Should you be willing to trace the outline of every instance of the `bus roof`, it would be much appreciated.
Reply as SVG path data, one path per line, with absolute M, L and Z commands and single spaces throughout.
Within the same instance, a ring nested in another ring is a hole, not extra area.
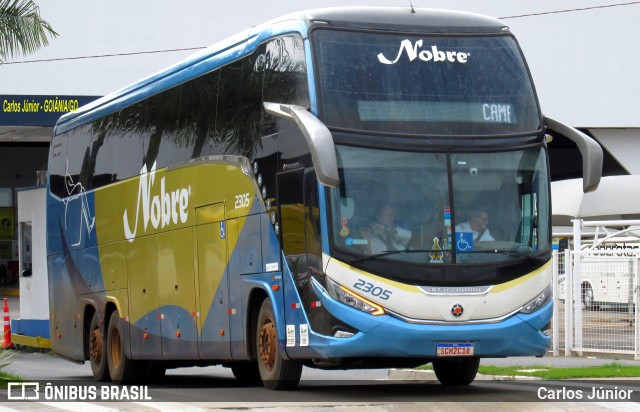
M 328 25 L 332 27 L 359 29 L 383 29 L 401 32 L 441 33 L 495 33 L 504 30 L 505 24 L 495 18 L 472 13 L 448 10 L 404 7 L 339 7 L 305 11 L 298 14 L 299 18 L 304 19 L 309 27 L 317 25 Z
M 468 34 L 475 33 L 486 34 L 503 32 L 508 29 L 499 19 L 472 13 L 447 10 L 401 7 L 337 7 L 303 11 L 289 14 L 241 32 L 192 55 L 177 63 L 80 108 L 75 112 L 67 113 L 60 117 L 54 129 L 54 136 L 118 110 L 151 95 L 182 83 L 192 78 L 213 70 L 252 52 L 257 45 L 269 38 L 288 33 L 298 33 L 306 38 L 309 30 L 316 27 L 326 27 L 371 30 L 375 29 L 409 33 L 414 32 L 438 34 Z M 192 69 L 199 65 L 198 71 Z

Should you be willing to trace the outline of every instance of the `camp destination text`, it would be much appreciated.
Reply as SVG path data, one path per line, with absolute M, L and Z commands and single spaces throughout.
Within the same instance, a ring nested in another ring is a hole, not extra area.
M 58 99 L 57 97 L 54 99 L 47 99 L 42 102 L 38 102 L 32 99 L 30 100 L 24 100 L 21 102 L 17 102 L 14 100 L 3 100 L 3 112 L 8 113 L 37 113 L 41 112 L 50 113 L 65 113 L 77 111 L 79 104 L 77 99 Z

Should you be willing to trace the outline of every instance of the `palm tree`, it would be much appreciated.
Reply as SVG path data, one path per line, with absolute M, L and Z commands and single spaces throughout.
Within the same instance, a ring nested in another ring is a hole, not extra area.
M 0 64 L 5 56 L 13 57 L 19 55 L 31 54 L 49 43 L 47 36 L 54 37 L 59 35 L 50 25 L 50 24 L 41 18 L 38 6 L 31 0 L 0 0 Z

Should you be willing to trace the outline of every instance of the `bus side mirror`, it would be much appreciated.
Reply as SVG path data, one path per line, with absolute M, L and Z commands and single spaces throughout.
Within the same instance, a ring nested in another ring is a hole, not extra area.
M 318 181 L 324 185 L 332 187 L 337 187 L 340 181 L 338 171 L 336 152 L 333 139 L 330 131 L 321 121 L 306 109 L 300 106 L 275 103 L 263 102 L 265 109 L 269 114 L 286 119 L 293 120 L 302 132 L 309 146 Z
M 577 144 L 582 156 L 583 178 L 583 193 L 591 192 L 596 190 L 601 179 L 603 162 L 603 153 L 602 149 L 598 143 L 590 137 L 574 128 L 546 116 L 543 116 L 545 126 L 565 136 Z

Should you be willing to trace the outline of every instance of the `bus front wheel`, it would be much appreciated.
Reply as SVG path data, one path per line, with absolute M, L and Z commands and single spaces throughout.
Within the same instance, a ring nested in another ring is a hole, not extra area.
M 105 335 L 101 326 L 98 312 L 94 312 L 88 332 L 89 358 L 92 372 L 95 380 L 98 381 L 108 381 L 110 378 L 109 371 L 107 365 L 107 351 Z
M 278 336 L 276 322 L 273 307 L 269 298 L 266 298 L 262 304 L 258 318 L 256 334 L 256 350 L 259 373 L 264 386 L 268 389 L 276 390 L 291 389 L 298 385 L 302 372 L 303 362 L 283 359 L 280 347 L 278 341 Z
M 460 358 L 458 359 L 445 359 L 433 361 L 433 368 L 436 376 L 442 385 L 469 385 L 476 377 L 480 362 L 480 358 Z
M 114 311 L 110 318 L 107 337 L 107 358 L 108 368 L 112 381 L 116 383 L 128 383 L 139 379 L 141 371 L 136 362 L 126 357 L 125 352 L 125 336 L 122 321 L 117 311 Z
M 586 310 L 594 310 L 598 308 L 595 304 L 594 292 L 590 284 L 585 282 L 582 286 L 582 301 L 583 305 Z

